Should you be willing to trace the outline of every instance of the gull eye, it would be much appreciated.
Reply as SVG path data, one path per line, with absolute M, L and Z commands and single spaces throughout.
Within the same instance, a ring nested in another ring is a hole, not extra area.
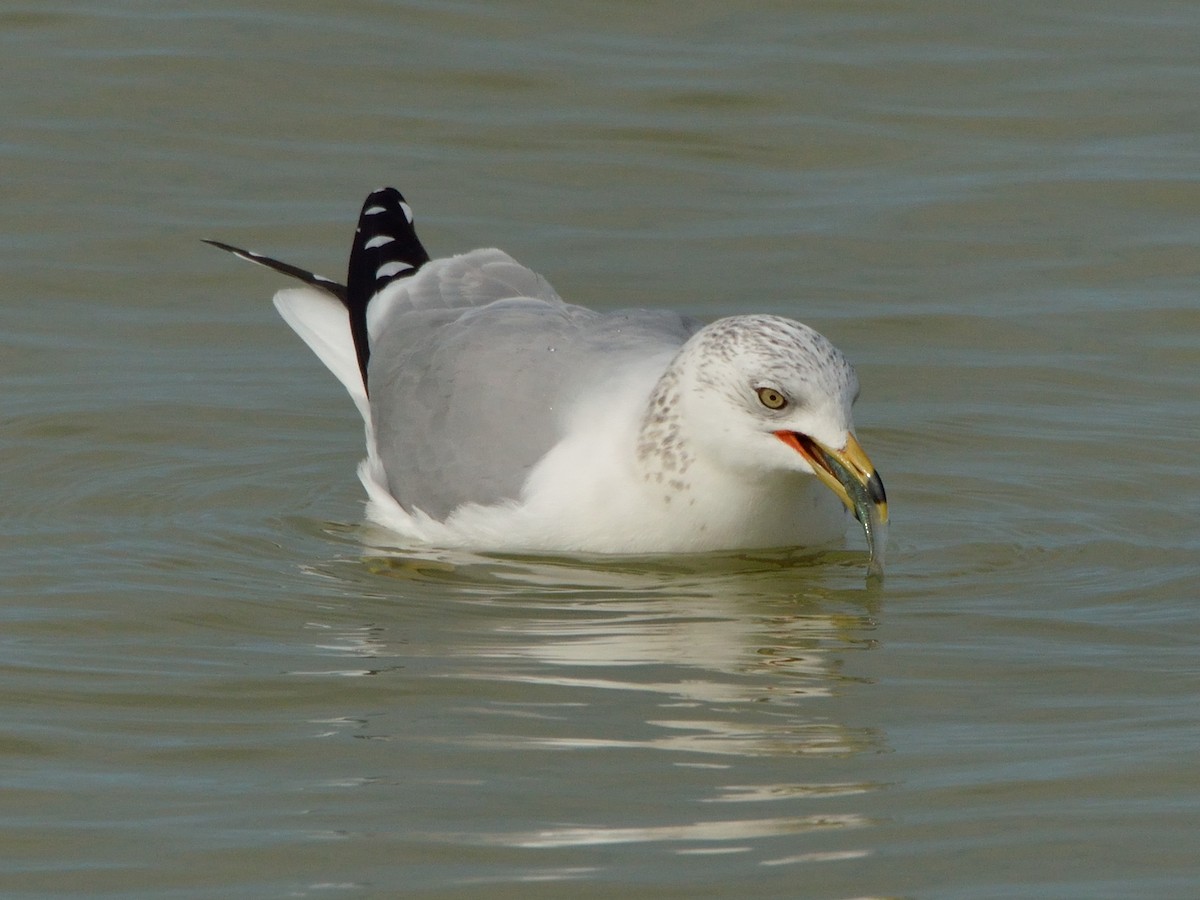
M 779 410 L 785 407 L 788 402 L 786 397 L 779 391 L 770 387 L 759 387 L 756 392 L 761 403 L 767 408 L 771 410 Z

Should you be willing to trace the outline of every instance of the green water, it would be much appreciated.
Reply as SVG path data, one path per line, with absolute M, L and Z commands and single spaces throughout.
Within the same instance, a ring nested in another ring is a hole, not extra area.
M 5 289 L 0 336 L 0 892 L 6 897 L 423 897 L 1188 898 L 1200 894 L 1199 656 L 1199 246 L 1200 8 L 1184 3 L 533 3 L 202 3 L 10 3 L 0 14 L 3 54 L 0 243 Z M 892 514 L 886 583 L 867 586 L 860 538 L 843 551 L 624 561 L 373 555 L 361 526 L 361 428 L 349 399 L 270 308 L 277 281 L 199 243 L 212 236 L 340 276 L 361 197 L 380 184 L 397 184 L 415 205 L 424 242 L 437 255 L 497 244 L 548 277 L 567 300 L 599 307 L 668 306 L 709 317 L 748 310 L 792 315 L 823 331 L 856 362 L 863 388 L 858 433 L 887 483 Z

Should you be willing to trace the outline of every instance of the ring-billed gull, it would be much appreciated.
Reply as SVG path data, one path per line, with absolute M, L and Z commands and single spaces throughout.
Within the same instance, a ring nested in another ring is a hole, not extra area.
M 362 209 L 351 252 L 346 284 L 216 241 L 211 244 L 301 280 L 306 286 L 278 291 L 273 299 L 278 311 L 344 385 L 364 418 L 368 456 L 358 470 L 369 497 L 367 516 L 412 542 L 488 550 L 650 553 L 825 545 L 845 537 L 847 509 L 860 519 L 876 571 L 880 571 L 887 506 L 883 483 L 854 435 L 850 408 L 859 393 L 856 373 L 841 352 L 811 327 L 775 315 L 736 315 L 705 325 L 674 312 L 635 310 L 601 313 L 565 303 L 546 280 L 495 248 L 432 261 L 415 234 L 410 208 L 398 191 L 389 187 L 370 193 Z

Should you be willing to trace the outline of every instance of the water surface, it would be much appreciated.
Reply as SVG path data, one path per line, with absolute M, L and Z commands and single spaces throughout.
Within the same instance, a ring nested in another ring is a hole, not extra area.
M 0 535 L 0 833 L 5 897 L 660 897 L 1183 898 L 1197 895 L 1200 504 L 1195 462 L 1200 390 L 1197 182 L 1200 10 L 1181 3 L 853 4 L 355 2 L 12 4 L 0 16 L 4 60 L 0 259 L 7 281 L 0 346 Z M 279 281 L 200 244 L 215 236 L 340 276 L 361 196 L 385 182 L 406 191 L 432 252 L 498 245 L 547 276 L 568 300 L 599 307 L 669 306 L 707 317 L 753 310 L 799 317 L 828 335 L 857 363 L 863 388 L 859 434 L 887 482 L 893 517 L 887 582 L 867 585 L 860 537 L 838 552 L 777 551 L 644 561 L 380 553 L 361 523 L 361 430 L 351 403 L 268 304 Z

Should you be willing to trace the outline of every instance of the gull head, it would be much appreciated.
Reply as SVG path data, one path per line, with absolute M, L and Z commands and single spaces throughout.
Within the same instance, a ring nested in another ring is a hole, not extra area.
M 668 367 L 654 390 L 640 434 L 639 453 L 642 463 L 680 489 L 691 487 L 699 477 L 691 472 L 705 469 L 723 482 L 745 483 L 748 494 L 786 496 L 787 486 L 813 477 L 830 490 L 863 524 L 872 553 L 888 517 L 883 483 L 854 435 L 851 408 L 859 392 L 858 379 L 848 360 L 828 339 L 804 324 L 773 315 L 742 315 L 716 320 L 691 337 Z

